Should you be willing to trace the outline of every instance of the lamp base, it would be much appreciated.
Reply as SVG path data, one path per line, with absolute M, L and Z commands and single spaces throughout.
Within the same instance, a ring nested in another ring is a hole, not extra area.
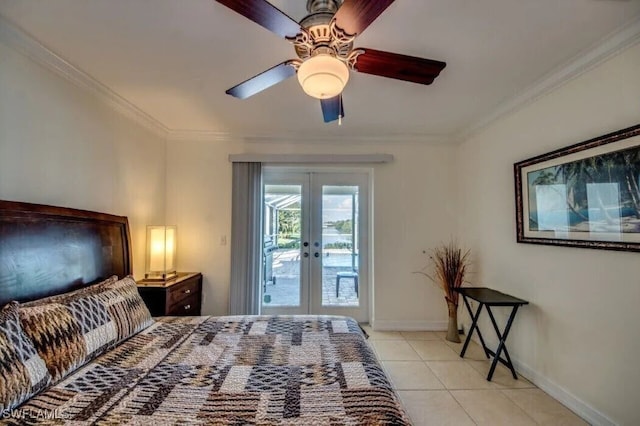
M 177 272 L 175 271 L 171 271 L 173 272 L 159 273 L 145 273 L 145 280 L 152 281 L 167 281 L 173 279 L 177 277 Z

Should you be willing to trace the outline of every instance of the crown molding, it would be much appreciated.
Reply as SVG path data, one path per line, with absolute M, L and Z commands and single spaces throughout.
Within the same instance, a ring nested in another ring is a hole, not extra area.
M 243 136 L 227 132 L 194 130 L 169 130 L 167 134 L 167 140 L 174 141 L 208 142 L 226 142 L 243 140 Z
M 171 141 L 212 142 L 236 142 L 241 141 L 247 143 L 283 143 L 314 144 L 318 143 L 329 144 L 369 144 L 393 142 L 398 143 L 415 143 L 436 145 L 450 143 L 450 136 L 442 134 L 398 134 L 376 135 L 342 135 L 338 134 L 326 135 L 294 134 L 283 133 L 263 134 L 216 132 L 216 131 L 180 130 L 170 130 L 167 135 L 167 139 Z
M 390 133 L 388 134 L 371 134 L 355 135 L 349 134 L 343 135 L 339 134 L 325 135 L 299 134 L 293 134 L 255 135 L 247 136 L 243 139 L 249 143 L 281 143 L 285 142 L 289 143 L 312 144 L 338 144 L 342 145 L 346 144 L 355 145 L 362 144 L 366 145 L 371 144 L 383 144 L 391 142 L 398 144 L 419 144 L 442 145 L 450 143 L 450 136 L 442 134 L 414 134 Z
M 59 55 L 52 51 L 32 36 L 0 15 L 0 41 L 34 61 L 67 80 L 78 87 L 91 93 L 96 96 L 112 108 L 157 135 L 164 138 L 169 133 L 169 129 L 162 123 L 148 114 L 90 75 Z
M 493 123 L 502 118 L 521 109 L 583 74 L 593 69 L 630 47 L 640 42 L 640 21 L 635 20 L 608 35 L 591 47 L 579 53 L 512 98 L 500 104 L 497 108 L 457 134 L 451 136 L 456 142 L 462 143 Z

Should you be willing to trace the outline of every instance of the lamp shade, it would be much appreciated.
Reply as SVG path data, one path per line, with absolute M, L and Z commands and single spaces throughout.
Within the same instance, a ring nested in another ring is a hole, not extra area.
M 349 70 L 346 64 L 333 56 L 326 54 L 318 54 L 302 63 L 299 68 L 297 74 L 298 80 L 304 91 L 309 95 L 315 98 L 322 99 L 326 99 L 334 97 L 341 93 L 348 81 L 349 77 Z
M 176 276 L 176 258 L 177 226 L 147 226 L 147 242 L 145 279 L 165 280 Z

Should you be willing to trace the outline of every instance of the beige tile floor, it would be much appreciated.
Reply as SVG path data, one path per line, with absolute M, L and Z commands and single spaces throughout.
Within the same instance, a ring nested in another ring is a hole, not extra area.
M 567 408 L 522 377 L 515 381 L 506 367 L 499 365 L 490 383 L 486 379 L 490 364 L 480 347 L 472 341 L 463 360 L 459 355 L 462 345 L 445 341 L 443 332 L 375 332 L 368 326 L 363 326 L 370 336 L 368 342 L 375 351 L 414 425 L 551 425 L 586 425 L 586 423 Z

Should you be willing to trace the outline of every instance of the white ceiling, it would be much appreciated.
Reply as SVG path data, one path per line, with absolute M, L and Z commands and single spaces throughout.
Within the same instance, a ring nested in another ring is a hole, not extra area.
M 294 77 L 244 101 L 226 95 L 225 90 L 258 73 L 295 55 L 290 44 L 212 0 L 0 0 L 0 15 L 170 129 L 177 131 L 194 131 L 241 135 L 286 136 L 305 134 L 320 138 L 407 135 L 455 135 L 469 128 L 561 66 L 592 49 L 605 38 L 640 18 L 640 0 L 397 0 L 356 41 L 355 45 L 445 61 L 448 65 L 430 87 L 353 72 L 344 93 L 346 118 L 342 126 L 323 123 L 318 100 L 305 96 Z M 306 0 L 271 0 L 275 5 L 295 19 L 304 17 Z

